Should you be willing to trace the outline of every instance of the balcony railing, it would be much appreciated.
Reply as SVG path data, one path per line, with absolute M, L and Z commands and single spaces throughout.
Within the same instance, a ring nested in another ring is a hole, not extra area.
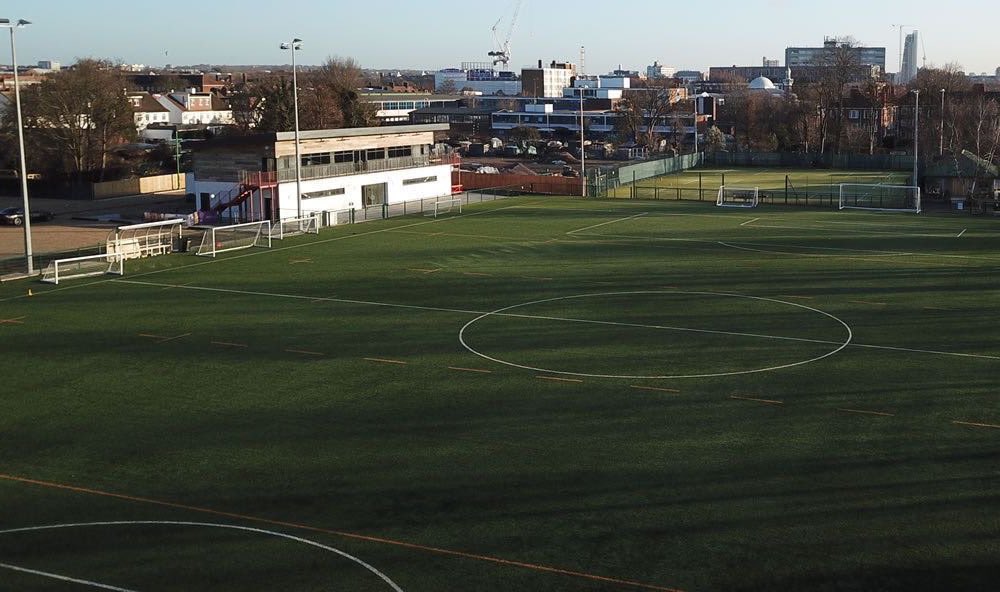
M 429 156 L 410 156 L 372 160 L 363 162 L 339 163 L 332 164 L 301 166 L 301 178 L 304 180 L 334 177 L 374 172 L 403 169 L 424 166 L 431 164 Z M 296 172 L 294 168 L 277 170 L 277 181 L 282 182 L 294 181 L 296 177 Z

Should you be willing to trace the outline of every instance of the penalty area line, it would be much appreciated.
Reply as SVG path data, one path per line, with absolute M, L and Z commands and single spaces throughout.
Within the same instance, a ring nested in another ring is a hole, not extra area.
M 186 510 L 206 514 L 326 534 L 356 540 L 399 547 L 434 554 L 481 561 L 507 567 L 515 567 L 543 573 L 548 573 L 639 589 L 661 592 L 684 592 L 680 589 L 550 566 L 437 547 L 381 537 L 317 527 L 304 524 L 218 510 L 163 500 L 128 495 L 61 483 L 38 480 L 0 473 L 0 479 L 25 484 L 158 506 Z
M 759 398 L 748 397 L 736 395 L 730 395 L 730 399 L 745 401 L 754 402 L 771 405 L 784 405 L 784 401 Z
M 960 421 L 956 420 L 951 422 L 956 425 L 981 428 L 1000 429 L 1000 425 L 976 422 L 972 422 Z
M 93 581 L 75 578 L 49 572 L 25 568 L 10 564 L 4 563 L 0 563 L 0 568 L 32 575 L 40 576 L 61 581 L 75 584 L 79 584 L 95 588 L 120 592 L 137 592 L 133 590 L 114 586 Z

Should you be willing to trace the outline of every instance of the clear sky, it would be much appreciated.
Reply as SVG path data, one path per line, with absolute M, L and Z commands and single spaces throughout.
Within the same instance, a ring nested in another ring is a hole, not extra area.
M 463 61 L 486 61 L 493 46 L 491 27 L 500 18 L 499 35 L 505 37 L 516 0 L 474 1 L 440 0 L 359 2 L 355 0 L 171 0 L 167 2 L 136 2 L 132 0 L 16 0 L 3 2 L 4 18 L 33 20 L 33 25 L 17 33 L 18 63 L 29 64 L 48 59 L 68 64 L 83 56 L 156 66 L 186 64 L 287 64 L 288 54 L 277 49 L 280 42 L 298 36 L 306 41 L 298 62 L 317 65 L 330 56 L 351 57 L 367 68 L 402 68 L 435 69 L 458 65 Z M 899 38 L 895 23 L 920 30 L 928 65 L 961 64 L 967 72 L 993 72 L 1000 64 L 1000 35 L 996 34 L 1000 5 L 996 0 L 836 0 L 717 0 L 713 2 L 650 0 L 590 1 L 524 0 L 511 40 L 512 66 L 516 70 L 539 59 L 578 62 L 580 45 L 586 46 L 586 72 L 603 73 L 621 64 L 627 69 L 642 70 L 654 61 L 681 69 L 704 69 L 713 65 L 757 65 L 764 56 L 783 60 L 785 46 L 818 46 L 825 35 L 852 36 L 865 45 L 887 47 L 887 70 L 897 70 Z M 0 49 L 0 61 L 9 62 L 9 53 Z

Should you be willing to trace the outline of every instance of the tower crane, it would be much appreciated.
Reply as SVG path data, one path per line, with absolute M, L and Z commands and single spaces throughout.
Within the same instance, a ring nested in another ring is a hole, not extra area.
M 497 34 L 497 29 L 500 24 L 502 17 L 492 26 L 492 32 L 496 49 L 487 53 L 493 59 L 493 65 L 502 64 L 502 68 L 507 68 L 510 60 L 510 42 L 523 0 L 517 0 L 507 33 L 502 43 Z

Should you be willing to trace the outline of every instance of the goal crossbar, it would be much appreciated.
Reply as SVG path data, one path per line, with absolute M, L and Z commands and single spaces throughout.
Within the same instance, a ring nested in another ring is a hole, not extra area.
M 288 218 L 277 221 L 272 224 L 269 231 L 269 237 L 281 240 L 286 237 L 304 234 L 319 234 L 319 214 L 312 214 L 305 216 L 292 218 Z
M 746 187 L 728 186 L 724 185 L 719 187 L 716 205 L 720 207 L 735 207 L 752 208 L 759 206 L 759 187 Z
M 428 216 L 436 217 L 457 210 L 457 214 L 462 212 L 463 199 L 460 197 L 444 197 L 438 199 L 433 202 L 433 208 L 428 210 L 426 214 Z
M 919 186 L 879 184 L 857 184 L 845 183 L 839 185 L 839 209 L 852 209 L 889 212 L 898 212 L 921 213 L 921 190 Z

